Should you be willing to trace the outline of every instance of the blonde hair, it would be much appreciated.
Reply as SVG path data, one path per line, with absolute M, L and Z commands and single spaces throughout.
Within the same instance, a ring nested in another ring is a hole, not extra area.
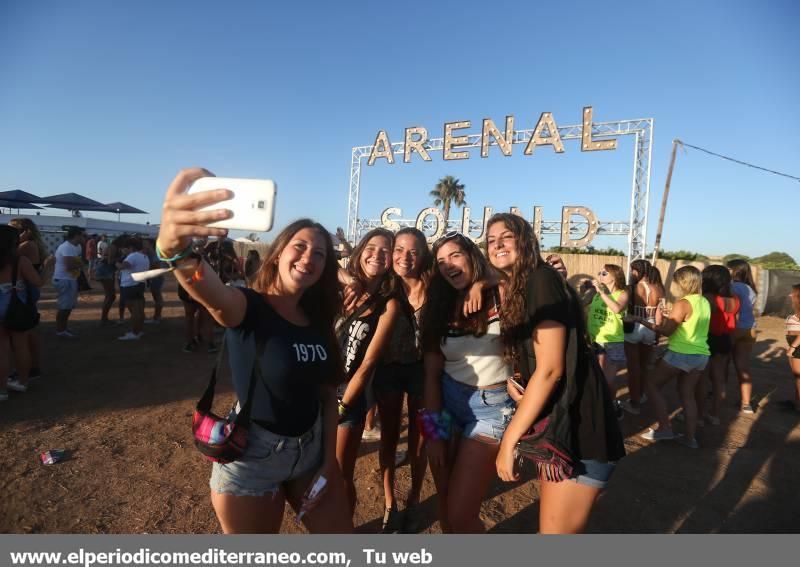
M 675 271 L 673 276 L 673 280 L 680 288 L 684 295 L 700 294 L 702 289 L 702 274 L 695 266 L 685 266 Z

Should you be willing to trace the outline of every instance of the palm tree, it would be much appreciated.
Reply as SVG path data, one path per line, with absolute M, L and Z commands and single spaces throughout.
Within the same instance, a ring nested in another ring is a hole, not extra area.
M 449 219 L 449 215 L 451 203 L 459 207 L 466 205 L 466 201 L 465 186 L 460 183 L 458 179 L 448 175 L 439 180 L 434 189 L 430 191 L 429 195 L 434 198 L 434 206 L 443 206 L 443 214 L 445 227 Z

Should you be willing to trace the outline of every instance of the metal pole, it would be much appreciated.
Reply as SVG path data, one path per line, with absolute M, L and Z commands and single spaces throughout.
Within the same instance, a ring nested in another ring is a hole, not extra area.
M 673 170 L 676 158 L 677 146 L 683 143 L 678 139 L 674 139 L 673 142 L 672 152 L 666 180 L 664 193 L 663 193 L 661 206 L 653 254 L 652 263 L 655 264 L 659 252 L 663 226 Z

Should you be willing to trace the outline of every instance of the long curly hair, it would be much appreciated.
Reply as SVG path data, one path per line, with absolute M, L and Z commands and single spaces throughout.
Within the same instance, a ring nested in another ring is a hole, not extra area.
M 440 248 L 448 242 L 455 242 L 466 255 L 472 269 L 472 277 L 467 287 L 463 290 L 457 290 L 449 284 L 438 268 L 434 269 L 428 289 L 427 300 L 424 307 L 421 320 L 423 348 L 425 352 L 437 352 L 440 348 L 442 340 L 446 338 L 450 326 L 466 330 L 477 336 L 483 336 L 488 330 L 488 309 L 484 308 L 468 317 L 464 317 L 459 300 L 463 300 L 467 289 L 477 281 L 485 281 L 492 268 L 477 245 L 464 235 L 459 233 L 449 237 L 442 237 L 434 243 L 432 254 L 434 262 Z M 485 290 L 484 295 L 484 304 L 486 307 L 491 290 Z
M 47 255 L 47 250 L 40 232 L 36 224 L 31 219 L 23 217 L 18 217 L 10 220 L 8 224 L 18 229 L 20 233 L 27 232 L 29 240 L 33 241 L 38 251 L 40 263 L 44 262 Z
M 527 314 L 526 292 L 529 276 L 544 260 L 541 255 L 539 244 L 531 226 L 526 220 L 519 216 L 511 213 L 497 213 L 490 218 L 486 226 L 487 235 L 491 226 L 500 222 L 515 236 L 518 256 L 509 273 L 501 275 L 506 282 L 507 287 L 502 308 L 502 325 L 505 331 L 509 332 L 525 322 Z
M 366 233 L 353 250 L 350 256 L 348 266 L 348 272 L 361 284 L 362 289 L 366 290 L 370 284 L 370 279 L 364 271 L 361 265 L 361 259 L 366 248 L 370 240 L 375 237 L 382 237 L 387 239 L 389 247 L 389 258 L 391 261 L 391 256 L 394 245 L 394 235 L 391 231 L 384 228 L 375 228 Z M 377 290 L 373 295 L 373 299 L 379 296 L 386 298 L 392 295 L 395 290 L 395 276 L 390 268 L 380 278 L 380 282 L 378 285 Z

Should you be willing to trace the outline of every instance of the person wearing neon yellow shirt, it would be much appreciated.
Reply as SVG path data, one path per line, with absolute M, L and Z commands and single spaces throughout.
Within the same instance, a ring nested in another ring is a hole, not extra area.
M 695 436 L 698 412 L 694 394 L 696 385 L 707 365 L 710 357 L 710 352 L 707 341 L 712 310 L 707 299 L 701 295 L 702 283 L 701 271 L 692 266 L 684 266 L 674 273 L 673 279 L 684 294 L 674 305 L 668 318 L 659 326 L 640 317 L 636 318 L 637 322 L 661 334 L 669 337 L 668 350 L 657 366 L 654 374 L 646 381 L 647 397 L 652 402 L 659 424 L 658 429 L 650 428 L 642 434 L 642 438 L 656 441 L 676 438 L 689 448 L 699 448 Z M 686 433 L 684 437 L 676 436 L 672 429 L 666 403 L 659 391 L 664 384 L 676 377 L 685 417 Z
M 589 306 L 587 317 L 588 321 L 588 330 L 607 382 L 613 394 L 616 390 L 616 376 L 619 370 L 626 365 L 624 342 L 623 317 L 626 311 L 629 295 L 626 289 L 623 269 L 619 266 L 607 263 L 592 282 L 596 291 Z

